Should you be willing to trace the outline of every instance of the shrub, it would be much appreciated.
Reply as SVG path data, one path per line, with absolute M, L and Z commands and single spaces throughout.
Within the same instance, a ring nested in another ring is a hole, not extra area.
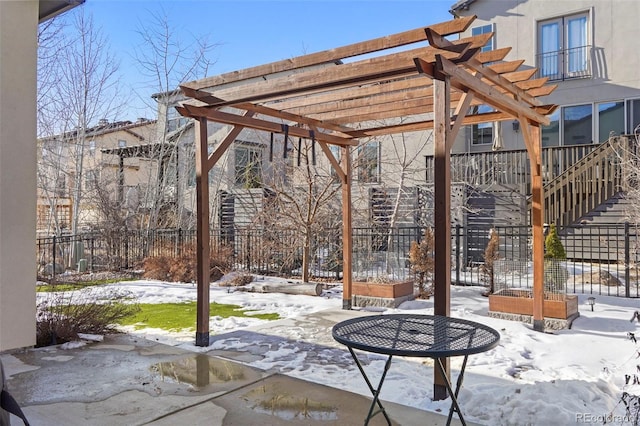
M 230 280 L 230 284 L 233 286 L 241 286 L 246 285 L 252 282 L 254 278 L 253 275 L 245 273 L 240 273 Z
M 558 235 L 556 225 L 551 223 L 549 234 L 545 237 L 545 258 L 556 259 L 566 259 L 566 252 L 560 239 Z
M 145 258 L 143 262 L 143 278 L 162 280 L 176 282 L 195 282 L 197 279 L 197 256 L 194 244 L 186 244 L 181 247 L 180 254 L 176 256 L 155 256 Z M 232 248 L 228 246 L 220 246 L 211 249 L 209 269 L 210 271 L 210 281 L 217 281 L 226 273 L 230 271 L 232 266 Z
M 409 255 L 409 261 L 411 265 L 411 270 L 416 274 L 416 278 L 419 288 L 419 298 L 429 298 L 433 293 L 433 287 L 432 280 L 434 268 L 434 261 L 433 257 L 434 241 L 433 231 L 429 228 L 425 228 L 424 235 L 420 243 L 413 241 L 410 248 Z
M 544 280 L 545 290 L 551 292 L 560 292 L 565 290 L 565 285 L 568 279 L 569 274 L 565 267 L 558 261 L 566 259 L 566 252 L 558 235 L 555 224 L 551 224 L 549 233 L 545 239 L 545 251 L 544 274 Z
M 490 229 L 490 237 L 484 252 L 484 263 L 482 266 L 483 277 L 488 281 L 489 287 L 487 291 L 484 295 L 489 295 L 494 293 L 495 289 L 495 272 L 494 267 L 495 261 L 499 259 L 499 235 L 495 229 Z
M 44 346 L 62 343 L 77 339 L 78 333 L 97 334 L 103 334 L 116 331 L 116 324 L 119 320 L 140 311 L 138 305 L 133 303 L 129 293 L 117 289 L 102 286 L 98 287 L 90 287 L 80 291 L 40 293 L 44 295 L 37 305 L 36 332 L 36 346 Z
M 148 279 L 163 280 L 169 280 L 169 266 L 172 259 L 167 256 L 152 256 L 144 259 L 142 266 L 144 270 L 143 277 Z

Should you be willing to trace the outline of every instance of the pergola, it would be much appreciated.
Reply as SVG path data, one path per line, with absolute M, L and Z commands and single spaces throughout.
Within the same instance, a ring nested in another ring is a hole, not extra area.
M 343 308 L 350 309 L 352 296 L 351 149 L 358 145 L 358 139 L 399 133 L 432 130 L 434 134 L 435 183 L 434 188 L 434 310 L 436 315 L 450 315 L 451 251 L 450 202 L 450 151 L 460 126 L 507 120 L 517 120 L 522 130 L 530 162 L 532 177 L 532 208 L 534 276 L 534 329 L 543 330 L 543 256 L 544 252 L 540 125 L 549 125 L 547 115 L 555 110 L 556 105 L 544 105 L 538 98 L 552 92 L 556 86 L 546 84 L 547 78 L 534 78 L 537 69 L 523 66 L 524 60 L 503 61 L 511 48 L 481 52 L 482 48 L 494 34 L 490 33 L 451 41 L 447 38 L 465 31 L 476 18 L 471 16 L 345 46 L 206 78 L 181 85 L 181 90 L 189 99 L 177 108 L 180 114 L 196 119 L 196 156 L 198 296 L 196 346 L 209 346 L 209 198 L 207 174 L 244 128 L 248 128 L 314 140 L 327 157 L 339 177 L 342 187 L 343 259 Z M 207 126 L 209 120 L 234 126 L 209 156 Z M 483 104 L 491 107 L 493 112 L 470 114 L 472 107 Z M 436 398 L 445 398 L 441 378 L 436 377 Z M 340 161 L 333 154 L 328 145 L 340 146 Z
M 175 144 L 169 143 L 151 143 L 125 147 L 109 148 L 100 149 L 103 154 L 117 155 L 119 157 L 118 166 L 118 177 L 117 200 L 124 201 L 124 187 L 125 183 L 124 176 L 124 158 L 134 158 L 157 159 L 160 163 L 158 168 L 159 172 L 158 180 L 162 180 L 165 164 L 171 157 L 175 148 Z

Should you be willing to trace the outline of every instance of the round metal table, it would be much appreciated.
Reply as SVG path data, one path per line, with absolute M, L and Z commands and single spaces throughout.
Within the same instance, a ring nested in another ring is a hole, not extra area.
M 392 314 L 359 317 L 340 322 L 333 327 L 332 334 L 334 339 L 348 348 L 373 396 L 373 400 L 365 421 L 365 425 L 377 414 L 382 413 L 390 426 L 391 421 L 378 398 L 393 356 L 427 357 L 435 360 L 436 367 L 442 376 L 452 401 L 447 421 L 449 425 L 455 410 L 464 426 L 466 424 L 457 401 L 458 392 L 462 384 L 468 356 L 487 351 L 497 346 L 500 338 L 497 331 L 483 324 L 462 319 L 442 316 L 411 314 Z M 375 389 L 364 371 L 354 349 L 369 352 L 388 355 L 382 376 L 377 387 Z M 465 356 L 457 381 L 455 390 L 453 390 L 442 363 L 442 359 L 454 356 Z M 374 412 L 376 404 L 380 408 Z

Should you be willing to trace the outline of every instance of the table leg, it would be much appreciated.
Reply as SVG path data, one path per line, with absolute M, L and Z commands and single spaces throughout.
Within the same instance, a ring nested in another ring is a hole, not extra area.
M 452 420 L 453 412 L 456 411 L 463 426 L 466 426 L 466 423 L 464 419 L 459 405 L 457 399 L 458 394 L 463 381 L 464 373 L 466 366 L 468 356 L 465 356 L 463 362 L 456 384 L 456 388 L 455 391 L 452 390 L 450 381 L 445 374 L 444 367 L 441 362 L 439 358 L 435 360 L 438 368 L 445 380 L 445 384 L 448 392 L 451 398 L 451 404 L 446 424 L 450 425 Z
M 369 420 L 381 412 L 387 421 L 388 425 L 392 424 L 391 420 L 386 412 L 379 399 L 380 392 L 392 360 L 392 356 L 388 357 L 385 363 L 384 370 L 379 382 L 378 387 L 374 388 L 364 370 L 358 358 L 352 348 L 348 347 L 349 350 L 354 360 L 373 396 L 373 399 L 364 424 L 368 426 Z M 377 403 L 379 410 L 377 411 L 373 412 L 373 411 Z

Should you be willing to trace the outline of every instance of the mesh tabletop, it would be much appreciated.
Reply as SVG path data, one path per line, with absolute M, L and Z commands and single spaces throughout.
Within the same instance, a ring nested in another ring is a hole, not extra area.
M 500 336 L 497 331 L 483 324 L 461 319 L 442 316 L 411 314 L 396 314 L 359 317 L 340 322 L 333 327 L 332 334 L 335 340 L 349 347 L 370 352 L 392 355 L 438 358 L 442 357 L 466 355 L 487 351 L 497 346 Z

